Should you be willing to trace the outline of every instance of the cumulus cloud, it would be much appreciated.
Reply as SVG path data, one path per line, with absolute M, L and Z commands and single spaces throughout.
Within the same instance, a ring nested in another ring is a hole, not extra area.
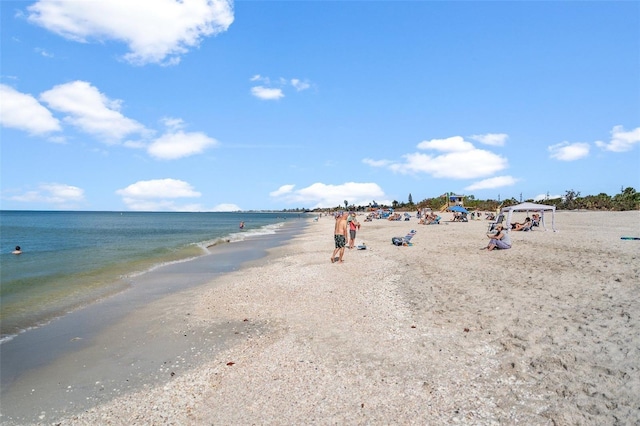
M 151 143 L 147 149 L 148 153 L 153 157 L 164 160 L 171 160 L 185 157 L 201 153 L 209 147 L 213 147 L 218 145 L 218 141 L 200 132 L 196 132 L 186 133 L 182 131 L 177 131 L 173 133 L 166 133 Z
M 548 151 L 550 152 L 550 158 L 556 159 L 560 161 L 574 161 L 588 156 L 590 149 L 590 145 L 587 143 L 570 143 L 565 141 L 559 144 L 553 145 L 548 147 Z
M 197 204 L 177 205 L 174 200 L 185 198 L 197 198 L 201 196 L 200 192 L 195 191 L 191 185 L 185 181 L 168 178 L 143 181 L 139 181 L 115 192 L 120 195 L 123 201 L 131 210 L 142 211 L 197 211 L 202 210 L 201 206 Z
M 501 187 L 512 186 L 519 180 L 510 176 L 498 176 L 476 182 L 464 188 L 465 190 L 470 191 L 499 188 Z
M 261 86 L 256 86 L 251 88 L 252 95 L 260 99 L 267 100 L 276 100 L 284 97 L 282 89 L 276 88 L 268 88 Z
M 478 135 L 473 135 L 469 137 L 471 139 L 487 145 L 494 146 L 504 146 L 508 138 L 508 135 L 503 133 L 488 133 L 490 134 Z
M 477 148 L 471 143 L 458 136 L 444 139 L 434 139 L 420 142 L 417 146 L 418 149 L 436 151 L 433 155 L 418 152 L 403 155 L 404 161 L 400 162 L 395 162 L 388 160 L 382 160 L 364 159 L 365 163 L 375 167 L 385 167 L 397 173 L 406 174 L 418 174 L 423 173 L 438 178 L 470 179 L 489 176 L 508 167 L 508 163 L 505 158 L 492 152 Z
M 228 204 L 223 203 L 216 206 L 212 209 L 212 211 L 217 212 L 232 212 L 241 211 L 240 207 L 234 204 Z
M 122 102 L 118 100 L 111 100 L 89 83 L 84 81 L 75 81 L 56 86 L 40 95 L 40 99 L 52 109 L 67 114 L 63 120 L 84 132 L 94 135 L 106 142 L 113 143 L 118 142 L 130 134 L 143 134 L 147 132 L 144 126 L 136 121 L 126 117 L 120 112 Z
M 390 204 L 390 200 L 387 200 L 383 190 L 375 183 L 368 183 L 349 182 L 339 185 L 332 185 L 321 183 L 315 183 L 305 188 L 293 190 L 294 185 L 285 185 L 274 191 L 270 195 L 292 205 L 310 208 L 329 208 L 344 205 L 345 199 L 349 204 L 358 205 L 367 205 L 374 200 L 381 203 Z
M 640 127 L 634 129 L 630 131 L 625 131 L 622 125 L 613 126 L 611 133 L 611 140 L 607 143 L 600 141 L 595 141 L 596 145 L 604 150 L 614 152 L 626 152 L 632 150 L 636 144 L 640 144 Z
M 26 132 L 32 135 L 41 135 L 62 130 L 59 120 L 52 115 L 51 111 L 39 103 L 33 96 L 19 92 L 13 88 L 4 84 L 0 84 L 0 98 L 2 98 L 2 102 L 0 102 L 0 124 L 5 127 L 18 129 Z
M 288 185 L 284 185 L 279 188 L 275 191 L 272 191 L 269 195 L 273 197 L 278 197 L 287 194 L 291 193 L 295 185 L 289 184 Z
M 187 1 L 165 0 L 156 0 L 149 2 L 124 0 L 92 1 L 41 0 L 28 7 L 28 19 L 33 23 L 70 40 L 81 42 L 116 40 L 125 43 L 130 50 L 123 58 L 131 63 L 141 65 L 149 63 L 177 64 L 182 56 L 191 48 L 198 47 L 205 37 L 216 35 L 227 30 L 234 20 L 232 0 L 191 0 Z
M 78 187 L 65 184 L 55 183 L 44 183 L 39 185 L 37 189 L 28 191 L 24 193 L 10 197 L 10 200 L 28 203 L 47 203 L 56 205 L 56 209 L 65 207 L 69 208 L 75 206 L 84 200 L 84 190 Z

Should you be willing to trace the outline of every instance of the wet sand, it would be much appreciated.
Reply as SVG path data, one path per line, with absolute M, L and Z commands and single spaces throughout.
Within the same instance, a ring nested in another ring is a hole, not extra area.
M 221 345 L 211 352 L 205 348 L 219 341 L 214 338 L 188 342 L 200 361 L 180 369 L 160 368 L 165 380 L 142 390 L 128 392 L 55 422 L 62 425 L 88 424 L 464 424 L 591 425 L 640 423 L 640 297 L 640 241 L 619 239 L 624 236 L 640 236 L 640 212 L 556 212 L 556 231 L 513 232 L 511 250 L 489 252 L 478 250 L 487 244 L 487 220 L 448 224 L 445 213 L 441 225 L 419 225 L 416 220 L 362 222 L 356 244 L 366 243 L 368 250 L 347 250 L 344 264 L 331 264 L 333 218 L 322 216 L 289 244 L 271 250 L 268 256 L 192 290 L 149 304 L 141 315 L 158 319 L 154 328 L 133 330 L 128 344 L 122 344 L 123 356 L 144 356 L 146 349 L 134 339 L 154 333 L 220 336 Z M 417 231 L 410 246 L 398 247 L 390 243 L 393 236 L 404 236 L 411 228 Z M 107 343 L 121 340 L 122 329 L 104 335 Z M 50 424 L 53 419 L 44 417 L 41 424 Z

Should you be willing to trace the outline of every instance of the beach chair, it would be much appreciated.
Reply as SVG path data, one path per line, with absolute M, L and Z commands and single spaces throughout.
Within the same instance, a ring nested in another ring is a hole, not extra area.
M 504 214 L 499 214 L 495 221 L 489 224 L 488 232 L 491 232 L 495 230 L 495 228 L 498 224 L 502 224 L 505 218 L 504 219 Z

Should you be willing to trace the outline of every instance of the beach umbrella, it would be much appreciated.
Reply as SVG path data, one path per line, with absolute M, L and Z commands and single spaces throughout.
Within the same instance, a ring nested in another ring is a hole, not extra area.
M 456 205 L 454 206 L 448 207 L 447 210 L 456 212 L 467 213 L 468 215 L 468 211 L 466 209 L 461 206 Z

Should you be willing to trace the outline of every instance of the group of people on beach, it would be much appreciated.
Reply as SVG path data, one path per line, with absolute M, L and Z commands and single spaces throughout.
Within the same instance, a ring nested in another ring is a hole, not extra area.
M 361 225 L 356 218 L 355 212 L 344 212 L 340 212 L 335 215 L 334 240 L 334 249 L 331 258 L 331 263 L 343 263 L 343 259 L 345 248 L 354 249 L 356 234 Z M 489 243 L 480 250 L 491 251 L 497 249 L 510 249 L 512 245 L 508 229 L 500 222 L 488 233 Z M 540 220 L 539 215 L 534 214 L 532 219 L 528 216 L 523 223 L 512 223 L 511 230 L 517 231 L 530 230 L 533 226 L 537 226 Z M 420 223 L 432 223 L 440 217 L 433 213 L 432 216 L 426 214 Z
M 355 245 L 356 232 L 361 226 L 356 217 L 355 212 L 348 213 L 346 212 L 341 212 L 336 215 L 336 221 L 334 231 L 334 241 L 335 247 L 331 257 L 331 263 L 343 263 L 343 258 L 346 247 L 353 249 Z

